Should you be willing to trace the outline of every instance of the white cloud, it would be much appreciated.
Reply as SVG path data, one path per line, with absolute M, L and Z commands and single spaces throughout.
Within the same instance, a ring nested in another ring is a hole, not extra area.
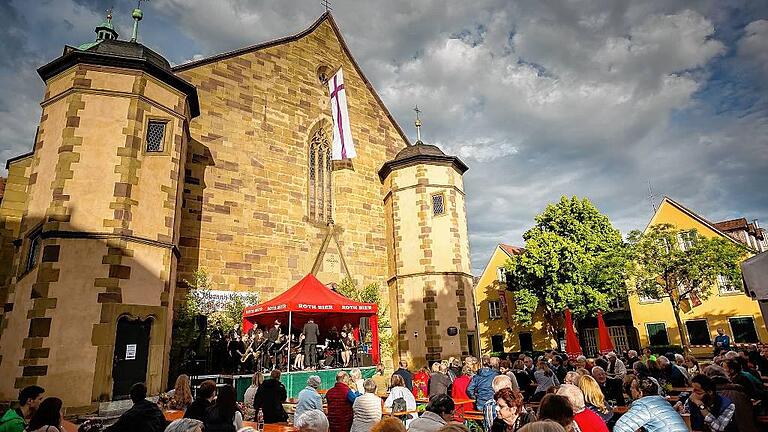
M 747 61 L 755 65 L 762 73 L 764 79 L 768 79 L 768 20 L 758 20 L 748 24 L 745 28 L 745 34 L 738 43 L 738 53 Z

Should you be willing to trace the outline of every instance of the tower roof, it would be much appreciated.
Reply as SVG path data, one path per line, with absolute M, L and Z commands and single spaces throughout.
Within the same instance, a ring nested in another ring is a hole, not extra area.
M 168 61 L 158 53 L 139 43 L 110 39 L 106 39 L 82 49 L 66 46 L 63 55 L 38 69 L 38 73 L 45 82 L 50 78 L 79 63 L 142 70 L 187 95 L 192 117 L 199 116 L 199 104 L 196 87 L 174 74 Z
M 381 180 L 387 177 L 393 170 L 419 164 L 427 164 L 452 166 L 461 174 L 467 171 L 468 167 L 457 157 L 447 155 L 435 145 L 426 144 L 419 140 L 413 145 L 400 150 L 392 160 L 385 162 L 378 173 Z

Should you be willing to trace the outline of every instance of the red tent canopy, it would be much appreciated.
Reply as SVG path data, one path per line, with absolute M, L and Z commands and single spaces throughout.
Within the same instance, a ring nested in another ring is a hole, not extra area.
M 598 333 L 600 353 L 602 354 L 606 354 L 609 352 L 614 351 L 614 347 L 612 343 L 608 329 L 605 323 L 603 318 L 602 311 L 598 311 L 597 319 L 598 325 Z
M 301 329 L 306 321 L 311 317 L 321 328 L 321 332 L 326 331 L 333 326 L 340 327 L 345 323 L 365 317 L 369 318 L 372 337 L 373 359 L 374 363 L 378 363 L 379 357 L 378 322 L 377 318 L 378 306 L 372 303 L 357 302 L 331 290 L 311 274 L 307 274 L 304 278 L 283 293 L 268 301 L 257 305 L 247 307 L 243 312 L 243 319 L 242 328 L 245 333 L 256 325 L 264 328 L 269 326 L 277 319 L 287 325 L 290 316 L 293 329 Z
M 566 342 L 566 353 L 570 358 L 574 358 L 578 356 L 583 354 L 574 327 L 570 310 L 566 308 L 565 313 L 565 320 Z

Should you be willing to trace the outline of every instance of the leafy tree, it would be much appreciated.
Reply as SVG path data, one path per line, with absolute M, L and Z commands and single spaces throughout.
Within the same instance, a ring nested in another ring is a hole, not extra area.
M 625 248 L 620 232 L 613 227 L 607 216 L 600 213 L 588 199 L 570 198 L 563 196 L 559 202 L 548 205 L 544 211 L 535 218 L 536 225 L 524 233 L 525 252 L 509 259 L 506 264 L 508 285 L 513 292 L 515 306 L 514 319 L 526 325 L 530 325 L 535 312 L 542 307 L 548 332 L 554 335 L 554 327 L 561 319 L 562 312 L 568 307 L 577 318 L 594 315 L 599 310 L 611 310 L 610 305 L 618 298 L 623 298 L 625 294 L 624 271 L 626 260 Z
M 367 303 L 373 303 L 378 305 L 379 340 L 381 356 L 383 358 L 387 358 L 391 356 L 393 351 L 393 339 L 391 333 L 391 326 L 389 318 L 388 306 L 383 305 L 381 289 L 377 283 L 371 283 L 359 289 L 357 283 L 349 278 L 345 278 L 337 285 L 336 290 L 339 294 L 356 301 Z
M 226 297 L 216 296 L 211 292 L 211 283 L 210 278 L 206 270 L 201 268 L 194 272 L 190 280 L 184 280 L 188 287 L 187 293 L 182 301 L 176 304 L 172 333 L 171 361 L 172 367 L 179 368 L 194 356 L 204 356 L 207 348 L 209 334 L 201 334 L 196 325 L 197 317 L 203 315 L 208 317 L 208 331 L 211 332 L 216 324 L 220 325 L 225 333 L 230 333 L 239 327 L 242 321 L 242 313 L 245 307 L 258 303 L 258 294 L 252 292 L 244 293 L 230 293 Z
M 718 282 L 718 276 L 722 275 L 736 287 L 741 287 L 741 279 L 739 263 L 745 257 L 746 249 L 723 237 L 709 238 L 697 234 L 696 230 L 680 230 L 669 224 L 659 224 L 651 227 L 644 233 L 637 231 L 631 232 L 628 237 L 632 260 L 628 266 L 631 279 L 630 291 L 642 297 L 658 300 L 669 300 L 676 320 L 680 338 L 685 351 L 690 351 L 685 328 L 680 317 L 680 311 L 695 306 L 699 302 L 707 299 Z

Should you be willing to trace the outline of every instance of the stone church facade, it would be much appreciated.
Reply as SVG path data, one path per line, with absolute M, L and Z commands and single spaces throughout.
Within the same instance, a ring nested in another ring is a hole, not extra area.
M 142 376 L 153 393 L 161 391 L 167 379 L 174 304 L 182 300 L 193 271 L 205 268 L 216 290 L 256 291 L 264 301 L 282 292 L 311 271 L 324 283 L 340 282 L 347 275 L 361 285 L 377 282 L 386 292 L 396 344 L 394 356 L 417 366 L 428 360 L 468 354 L 474 341 L 475 325 L 462 173 L 468 169 L 460 160 L 421 142 L 411 145 L 351 55 L 330 13 L 299 34 L 171 68 L 165 59 L 137 42 L 120 41 L 108 21 L 97 28 L 98 42 L 64 50 L 64 55 L 37 70 L 47 85 L 33 151 L 9 160 L 6 191 L 0 209 L 0 301 L 4 306 L 0 330 L 0 400 L 12 400 L 20 387 L 35 383 L 63 398 L 70 412 L 88 411 L 96 401 L 114 397 L 121 382 L 131 379 L 118 373 L 121 359 L 137 355 L 148 359 Z M 340 68 L 344 69 L 350 121 L 359 156 L 349 161 L 330 161 L 331 124 L 328 92 L 323 80 Z M 148 352 L 121 345 L 121 332 L 144 332 Z

